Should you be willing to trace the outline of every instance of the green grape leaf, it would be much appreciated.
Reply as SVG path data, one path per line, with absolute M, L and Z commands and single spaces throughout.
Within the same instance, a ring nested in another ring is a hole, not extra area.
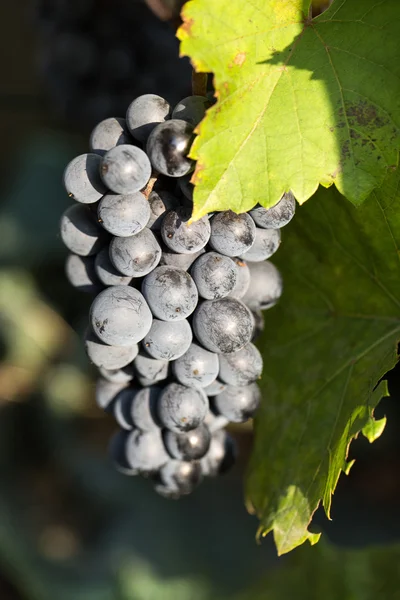
M 397 168 L 400 145 L 400 3 L 396 0 L 336 0 L 327 11 L 313 19 L 309 18 L 310 0 L 254 0 L 248 3 L 237 0 L 191 0 L 183 8 L 184 23 L 178 31 L 182 54 L 190 57 L 197 72 L 213 72 L 217 101 L 200 124 L 191 152 L 197 163 L 192 180 L 195 185 L 193 219 L 199 218 L 209 211 L 231 209 L 238 212 L 247 211 L 257 203 L 267 207 L 274 205 L 290 188 L 301 204 L 312 196 L 320 183 L 326 186 L 335 184 L 339 191 L 355 204 L 361 204 L 376 186 L 381 185 L 387 170 Z
M 291 555 L 279 568 L 268 571 L 264 578 L 249 590 L 241 594 L 234 600 L 280 600 L 285 599 L 308 600 L 316 598 L 326 600 L 371 600 L 375 598 L 382 600 L 400 600 L 400 574 L 398 566 L 400 558 L 400 545 L 389 545 L 356 549 L 348 549 L 320 543 L 318 549 L 304 547 Z
M 333 188 L 320 190 L 309 202 L 299 208 L 294 219 L 283 231 L 283 243 L 274 261 L 283 274 L 284 292 L 280 302 L 265 315 L 265 331 L 259 343 L 264 359 L 263 402 L 255 424 L 255 441 L 247 483 L 248 505 L 259 515 L 261 536 L 273 531 L 278 553 L 285 553 L 307 540 L 314 544 L 320 536 L 308 528 L 313 514 L 321 501 L 329 517 L 332 496 L 342 471 L 348 473 L 352 463 L 346 461 L 350 442 L 361 432 L 372 442 L 383 432 L 385 419 L 374 421 L 373 411 L 383 395 L 387 394 L 386 382 L 380 380 L 397 362 L 396 348 L 400 335 L 400 178 L 396 172 L 388 174 L 381 189 L 374 191 L 361 207 L 355 208 Z

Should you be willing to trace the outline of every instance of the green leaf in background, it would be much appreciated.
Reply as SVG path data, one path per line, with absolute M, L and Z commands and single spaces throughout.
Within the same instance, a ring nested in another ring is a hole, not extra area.
M 400 336 L 400 178 L 395 172 L 387 176 L 382 188 L 372 194 L 362 207 L 355 208 L 334 189 L 320 190 L 311 201 L 298 209 L 295 220 L 283 231 L 283 243 L 275 261 L 283 275 L 285 287 L 281 302 L 266 315 L 265 332 L 259 344 L 264 359 L 263 402 L 256 423 L 256 435 L 247 488 L 248 499 L 261 521 L 259 532 L 263 535 L 273 531 L 279 554 L 290 551 L 307 539 L 314 544 L 319 536 L 309 532 L 308 527 L 314 512 L 321 501 L 329 517 L 332 494 L 342 471 L 347 472 L 351 465 L 346 460 L 350 442 L 361 430 L 371 442 L 384 430 L 384 421 L 373 421 L 373 409 L 387 392 L 385 382 L 377 383 L 397 362 L 396 346 Z
M 352 550 L 337 548 L 324 543 L 316 550 L 305 547 L 297 551 L 275 569 L 268 569 L 267 575 L 247 591 L 230 597 L 229 600 L 307 600 L 314 598 L 321 600 L 400 600 L 400 578 L 398 566 L 400 555 L 400 547 L 371 548 Z M 215 586 L 193 579 L 168 579 L 161 577 L 147 565 L 138 562 L 121 569 L 122 595 L 124 600 L 188 600 L 210 600 L 216 598 L 226 599 Z
M 191 0 L 183 9 L 184 23 L 178 32 L 182 54 L 189 55 L 197 71 L 214 73 L 217 102 L 200 125 L 191 155 L 199 162 L 192 180 L 196 183 L 194 219 L 214 210 L 247 211 L 258 202 L 267 207 L 274 205 L 285 191 L 291 189 L 301 204 L 316 191 L 319 183 L 328 186 L 334 183 L 342 194 L 358 205 L 384 180 L 387 169 L 397 168 L 400 143 L 400 3 L 396 0 L 336 0 L 328 10 L 312 21 L 309 17 L 310 0 L 255 0 L 249 3 L 238 0 Z
M 400 559 L 400 546 L 370 548 L 353 550 L 337 548 L 321 543 L 317 549 L 304 547 L 292 554 L 281 568 L 269 573 L 265 580 L 249 593 L 239 596 L 236 600 L 308 600 L 312 599 L 325 600 L 383 600 L 400 600 L 400 573 L 398 566 Z

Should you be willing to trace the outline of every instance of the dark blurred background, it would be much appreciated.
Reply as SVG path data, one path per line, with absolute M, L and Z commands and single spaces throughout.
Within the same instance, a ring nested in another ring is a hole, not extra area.
M 90 298 L 70 287 L 64 275 L 65 251 L 58 236 L 58 219 L 69 203 L 60 183 L 64 166 L 76 155 L 86 151 L 91 127 L 106 116 L 124 116 L 127 105 L 135 96 L 152 91 L 174 103 L 191 92 L 191 69 L 188 61 L 179 58 L 172 22 L 163 22 L 140 0 L 21 0 L 2 4 L 0 115 L 1 140 L 0 219 L 0 600 L 204 600 L 232 598 L 252 600 L 290 598 L 400 598 L 399 550 L 395 545 L 400 538 L 399 496 L 400 490 L 399 379 L 394 370 L 390 376 L 392 396 L 383 400 L 376 414 L 389 416 L 384 436 L 372 446 L 362 439 L 353 444 L 351 454 L 358 459 L 349 477 L 342 477 L 333 502 L 332 523 L 318 511 L 313 526 L 323 530 L 325 542 L 314 548 L 302 548 L 278 560 L 270 535 L 259 547 L 255 544 L 256 519 L 246 513 L 243 502 L 243 479 L 252 441 L 251 426 L 233 430 L 241 451 L 239 463 L 228 476 L 203 484 L 194 495 L 175 503 L 156 496 L 147 482 L 122 476 L 108 463 L 107 445 L 115 424 L 94 405 L 94 375 L 84 354 L 80 338 L 85 328 Z M 160 15 L 160 1 L 152 0 L 153 9 Z

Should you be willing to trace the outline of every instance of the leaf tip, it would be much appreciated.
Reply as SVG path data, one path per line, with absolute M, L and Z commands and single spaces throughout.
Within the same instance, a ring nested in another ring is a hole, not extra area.
M 370 443 L 372 443 L 381 436 L 384 430 L 386 425 L 387 419 L 386 417 L 380 418 L 382 419 L 375 420 L 372 414 L 369 420 L 362 430 L 362 434 L 367 438 Z
M 354 459 L 350 461 L 345 463 L 344 468 L 343 466 L 343 471 L 345 475 L 349 475 L 351 469 L 355 463 L 355 459 Z

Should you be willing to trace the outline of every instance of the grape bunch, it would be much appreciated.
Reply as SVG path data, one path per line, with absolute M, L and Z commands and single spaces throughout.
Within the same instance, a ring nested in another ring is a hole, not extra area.
M 263 327 L 262 310 L 272 307 L 282 294 L 282 282 L 279 272 L 269 259 L 280 246 L 280 230 L 294 215 L 295 199 L 289 192 L 272 208 L 255 207 L 249 213 L 217 212 L 191 223 L 193 185 L 189 182 L 194 165 L 188 154 L 196 127 L 210 104 L 206 97 L 197 96 L 185 97 L 172 111 L 166 99 L 148 93 L 130 103 L 125 119 L 109 118 L 95 126 L 90 138 L 90 152 L 75 158 L 66 166 L 63 183 L 69 196 L 77 202 L 66 210 L 61 220 L 61 237 L 70 252 L 66 264 L 67 277 L 74 287 L 96 294 L 91 306 L 85 345 L 88 357 L 99 369 L 96 395 L 98 406 L 113 415 L 120 428 L 110 444 L 111 457 L 122 473 L 150 476 L 157 492 L 166 497 L 176 498 L 190 493 L 203 478 L 224 472 L 233 464 L 236 452 L 234 441 L 224 427 L 230 422 L 241 424 L 253 416 L 260 402 L 260 391 L 256 382 L 262 371 L 262 358 L 253 341 Z

